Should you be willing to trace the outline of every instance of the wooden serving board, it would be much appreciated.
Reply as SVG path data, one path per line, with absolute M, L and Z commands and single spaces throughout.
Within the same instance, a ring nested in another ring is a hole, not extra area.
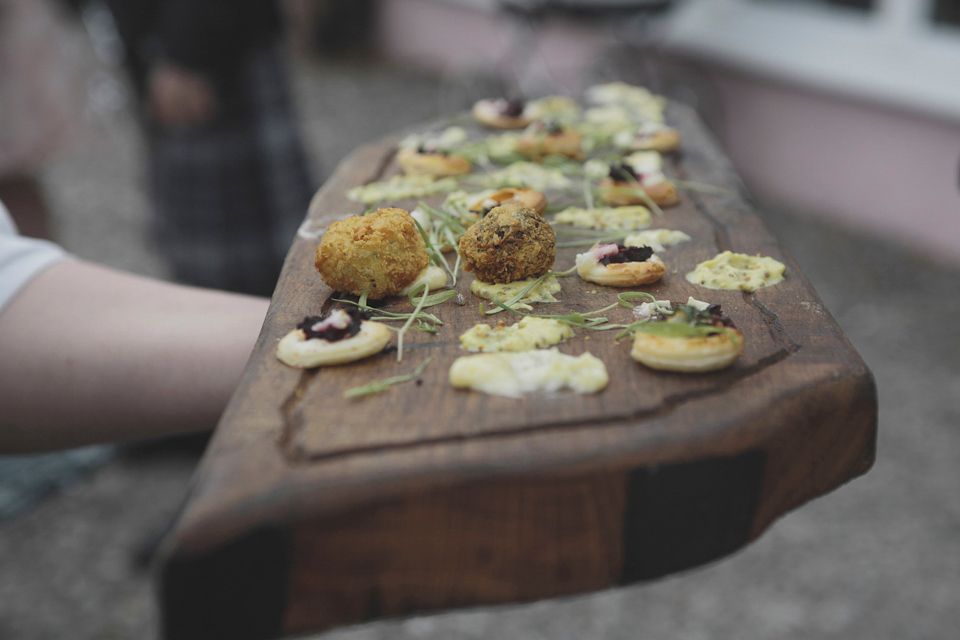
M 330 308 L 332 293 L 312 267 L 318 235 L 331 221 L 365 209 L 345 198 L 348 188 L 394 175 L 395 139 L 362 148 L 344 163 L 314 199 L 300 236 L 292 246 L 255 351 L 202 462 L 190 500 L 163 553 L 160 591 L 167 638 L 270 638 L 381 618 L 456 607 L 535 600 L 650 579 L 717 559 L 758 537 L 777 517 L 867 471 L 874 459 L 877 406 L 874 379 L 797 266 L 765 228 L 730 165 L 691 110 L 671 104 L 667 119 L 683 132 L 683 155 L 667 160 L 668 176 L 724 187 L 724 192 L 683 191 L 681 202 L 652 225 L 685 231 L 694 239 L 660 253 L 669 268 L 662 282 L 643 288 L 660 299 L 684 301 L 690 296 L 720 304 L 746 336 L 746 352 L 729 370 L 688 376 L 647 370 L 629 357 L 630 339 L 614 341 L 614 332 L 584 332 L 559 348 L 567 354 L 589 351 L 606 362 L 611 382 L 599 395 L 537 394 L 511 399 L 452 389 L 447 380 L 449 365 L 462 354 L 457 337 L 477 322 L 516 321 L 516 317 L 482 316 L 468 287 L 473 275 L 461 274 L 457 287 L 468 304 L 449 303 L 430 309 L 445 322 L 437 334 L 408 332 L 402 362 L 391 351 L 351 365 L 302 371 L 283 366 L 273 354 L 278 340 L 304 318 Z M 752 293 L 707 290 L 687 283 L 683 276 L 699 262 L 725 250 L 771 256 L 788 265 L 784 282 Z M 551 313 L 594 310 L 612 302 L 617 292 L 573 277 L 562 278 L 561 302 L 537 307 Z M 410 371 L 429 356 L 435 358 L 419 379 L 357 400 L 344 400 L 343 390 Z M 555 270 L 567 269 L 583 247 L 559 250 Z M 630 322 L 629 309 L 606 313 L 613 322 Z M 408 302 L 397 299 L 389 308 L 410 310 Z

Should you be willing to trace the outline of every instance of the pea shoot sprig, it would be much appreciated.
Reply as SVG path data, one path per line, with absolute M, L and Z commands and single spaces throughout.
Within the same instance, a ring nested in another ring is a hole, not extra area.
M 429 296 L 429 287 L 424 283 L 409 293 L 409 298 L 411 303 L 413 303 L 413 299 L 417 292 L 422 291 L 422 296 L 415 306 L 414 312 L 410 315 L 404 324 L 398 332 L 397 347 L 397 362 L 402 361 L 403 345 L 404 336 L 425 305 L 425 303 Z M 455 291 L 451 290 L 443 293 L 451 293 L 456 296 Z M 446 299 L 454 296 L 448 295 Z
M 455 286 L 459 267 L 459 253 L 457 265 L 452 269 L 449 264 L 441 249 L 437 249 L 437 244 L 443 241 L 437 235 L 432 224 L 429 232 L 423 228 L 420 222 L 414 219 L 414 223 L 424 241 L 430 262 L 444 270 L 450 277 L 453 285 Z
M 490 315 L 502 312 L 505 308 L 499 308 L 503 305 L 511 306 L 518 303 L 523 304 L 522 300 L 530 291 L 541 284 L 548 278 L 552 276 L 559 277 L 563 277 L 571 274 L 576 270 L 576 266 L 565 271 L 559 272 L 549 271 L 543 275 L 536 278 L 529 283 L 507 301 L 503 303 L 496 297 L 492 300 L 498 307 L 487 309 L 483 309 L 483 302 L 480 303 L 480 312 L 486 315 Z M 509 308 L 512 312 L 515 309 Z
M 435 358 L 431 356 L 427 358 L 411 373 L 395 376 L 381 380 L 375 381 L 362 386 L 349 389 L 344 392 L 343 397 L 350 399 L 369 395 L 383 391 L 395 384 L 411 381 L 419 377 L 423 372 L 427 366 Z
M 574 312 L 567 314 L 542 314 L 530 313 L 519 310 L 507 303 L 494 298 L 493 303 L 499 307 L 498 311 L 509 311 L 519 316 L 552 319 L 572 327 L 587 329 L 595 329 L 607 323 L 608 319 L 605 317 L 597 315 L 618 306 L 617 302 L 598 310 L 587 312 Z M 485 313 L 492 313 L 488 311 Z
M 515 308 L 513 299 L 505 302 L 495 298 L 493 302 L 501 309 L 522 316 L 552 319 L 573 327 L 594 331 L 619 330 L 614 339 L 619 340 L 627 335 L 631 336 L 640 331 L 667 337 L 698 337 L 718 332 L 721 328 L 705 325 L 695 325 L 682 322 L 670 322 L 654 321 L 650 318 L 641 319 L 628 324 L 614 323 L 609 322 L 608 318 L 600 315 L 618 307 L 633 308 L 631 300 L 644 299 L 654 303 L 658 302 L 654 296 L 645 292 L 632 291 L 619 293 L 616 302 L 593 311 L 564 314 L 540 314 L 524 312 Z
M 399 329 L 386 325 L 391 329 L 398 332 L 398 361 L 402 361 L 404 335 L 409 329 L 437 333 L 437 327 L 444 324 L 441 319 L 434 315 L 423 311 L 424 308 L 439 305 L 458 295 L 456 290 L 446 290 L 434 294 L 430 294 L 426 284 L 421 284 L 408 293 L 408 300 L 414 307 L 414 311 L 410 313 L 404 312 L 393 312 L 377 308 L 369 305 L 368 300 L 369 291 L 363 293 L 357 301 L 341 298 L 335 298 L 339 302 L 356 306 L 372 315 L 369 319 L 384 322 L 405 322 Z M 422 291 L 418 300 L 414 298 Z
M 626 325 L 609 324 L 597 330 L 622 329 L 615 337 L 616 340 L 642 332 L 667 338 L 687 338 L 702 337 L 733 330 L 706 322 L 702 312 L 695 308 L 686 305 L 682 305 L 667 312 L 671 314 L 668 319 L 654 319 L 654 316 L 640 319 Z M 624 292 L 617 296 L 623 306 L 631 306 L 627 300 L 631 298 L 645 297 L 655 304 L 658 302 L 652 295 L 641 292 Z

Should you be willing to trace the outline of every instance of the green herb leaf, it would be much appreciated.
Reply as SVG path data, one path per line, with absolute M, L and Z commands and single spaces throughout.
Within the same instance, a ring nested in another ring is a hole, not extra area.
M 345 398 L 354 398 L 369 395 L 383 391 L 395 384 L 406 382 L 416 379 L 422 374 L 426 367 L 434 358 L 429 356 L 411 373 L 372 382 L 366 385 L 349 389 L 343 393 Z
M 636 327 L 636 331 L 640 331 L 646 333 L 663 337 L 674 338 L 703 337 L 711 334 L 724 333 L 730 331 L 725 327 L 718 327 L 706 325 L 699 325 L 695 326 L 679 322 L 654 321 L 641 323 Z
M 398 333 L 397 344 L 397 362 L 402 361 L 403 343 L 404 335 L 415 319 L 420 313 L 429 295 L 429 289 L 426 284 L 422 284 L 409 293 L 409 299 L 412 304 L 416 293 L 422 291 L 423 294 L 417 303 L 414 311 L 409 317 L 406 322 L 401 328 Z

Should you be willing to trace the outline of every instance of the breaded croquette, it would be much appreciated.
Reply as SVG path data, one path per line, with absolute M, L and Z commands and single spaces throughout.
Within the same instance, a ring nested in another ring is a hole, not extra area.
M 409 213 L 400 208 L 380 208 L 374 213 L 362 216 L 351 216 L 331 224 L 316 251 L 315 265 L 323 280 L 334 290 L 359 295 L 368 290 L 370 300 L 397 294 L 415 279 L 429 263 L 425 243 Z
M 459 242 L 460 254 L 465 270 L 474 272 L 480 281 L 492 284 L 501 284 L 543 275 L 549 271 L 556 257 L 556 240 L 552 226 L 533 209 L 516 204 L 508 204 L 494 208 L 482 219 L 468 229 Z

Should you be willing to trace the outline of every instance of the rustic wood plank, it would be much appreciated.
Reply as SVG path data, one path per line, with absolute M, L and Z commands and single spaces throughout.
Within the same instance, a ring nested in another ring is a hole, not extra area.
M 360 149 L 346 161 L 313 200 L 300 237 L 292 247 L 254 353 L 199 470 L 191 499 L 166 547 L 160 586 L 168 637 L 265 638 L 384 617 L 463 606 L 532 600 L 653 578 L 717 558 L 751 541 L 782 514 L 868 470 L 874 458 L 877 395 L 871 375 L 797 266 L 765 228 L 734 170 L 691 110 L 672 104 L 668 116 L 684 135 L 684 152 L 667 170 L 682 179 L 726 187 L 724 193 L 686 192 L 680 206 L 667 210 L 662 226 L 685 231 L 695 239 L 663 252 L 669 275 L 646 290 L 660 298 L 685 300 L 688 295 L 720 303 L 748 338 L 744 356 L 729 370 L 694 376 L 651 372 L 628 358 L 629 341 L 614 342 L 611 335 L 580 335 L 562 348 L 568 354 L 589 350 L 604 360 L 612 377 L 609 387 L 598 396 L 532 396 L 517 400 L 452 390 L 446 381 L 448 366 L 459 354 L 457 335 L 481 319 L 474 302 L 436 308 L 445 325 L 439 334 L 409 334 L 402 364 L 389 352 L 352 365 L 302 372 L 280 365 L 273 353 L 277 340 L 304 317 L 327 307 L 332 293 L 312 268 L 316 237 L 333 220 L 364 208 L 344 198 L 347 188 L 392 174 L 395 139 Z M 755 293 L 705 291 L 683 280 L 687 269 L 725 249 L 773 256 L 787 265 L 786 281 Z M 342 400 L 343 389 L 411 370 L 429 355 L 436 358 L 417 385 L 406 384 L 358 401 Z M 549 311 L 592 310 L 610 302 L 615 291 L 566 277 L 562 300 Z M 557 269 L 571 265 L 576 248 L 559 252 Z M 457 287 L 471 301 L 466 275 Z

